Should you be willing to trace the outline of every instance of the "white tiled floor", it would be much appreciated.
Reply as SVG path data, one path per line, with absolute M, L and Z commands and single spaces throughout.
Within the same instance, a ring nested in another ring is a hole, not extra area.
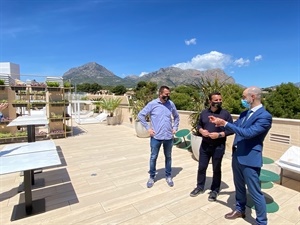
M 166 183 L 164 177 L 164 156 L 160 154 L 157 165 L 158 173 L 158 180 L 150 190 L 146 186 L 149 156 L 149 139 L 137 138 L 131 125 L 127 124 L 108 127 L 105 123 L 97 124 L 79 125 L 76 130 L 77 135 L 66 139 L 56 139 L 55 142 L 58 148 L 62 162 L 62 166 L 43 170 L 43 172 L 35 175 L 36 179 L 45 178 L 45 185 L 33 189 L 33 199 L 46 198 L 46 212 L 15 221 L 10 221 L 14 206 L 23 201 L 23 193 L 18 193 L 17 189 L 22 179 L 19 173 L 4 175 L 0 176 L 0 224 L 115 224 L 176 224 L 180 225 L 185 224 L 254 224 L 255 212 L 248 208 L 246 219 L 239 219 L 232 221 L 224 220 L 224 214 L 231 211 L 234 205 L 234 190 L 232 178 L 230 158 L 225 157 L 222 166 L 223 175 L 222 184 L 222 190 L 216 203 L 207 201 L 208 190 L 203 194 L 193 198 L 188 195 L 195 186 L 196 180 L 197 163 L 190 152 L 173 147 L 173 179 L 176 185 L 170 189 Z M 298 209 L 300 205 L 300 186 L 298 181 L 285 178 L 283 185 L 274 184 L 274 188 L 263 191 L 270 196 L 280 205 L 279 211 L 268 214 L 269 224 L 300 224 L 300 213 Z M 209 166 L 207 173 L 207 188 L 210 184 L 212 173 Z

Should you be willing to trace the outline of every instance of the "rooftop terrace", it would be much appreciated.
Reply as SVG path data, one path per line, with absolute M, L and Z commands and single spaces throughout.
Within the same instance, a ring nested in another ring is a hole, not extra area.
M 109 126 L 104 123 L 97 124 L 75 125 L 75 136 L 64 139 L 54 139 L 55 143 L 61 157 L 62 165 L 57 167 L 46 169 L 35 175 L 35 179 L 44 178 L 44 184 L 33 188 L 33 199 L 46 198 L 46 212 L 15 221 L 10 221 L 14 206 L 24 201 L 24 193 L 18 193 L 18 188 L 23 179 L 19 172 L 0 176 L 0 224 L 88 224 L 185 224 L 255 224 L 255 213 L 253 209 L 247 208 L 246 218 L 228 221 L 223 216 L 234 208 L 234 188 L 232 176 L 230 156 L 225 155 L 222 166 L 223 175 L 222 182 L 222 189 L 217 202 L 208 202 L 208 190 L 203 194 L 193 198 L 188 195 L 196 185 L 197 162 L 189 151 L 183 150 L 176 147 L 173 148 L 173 167 L 174 187 L 170 188 L 164 180 L 164 157 L 161 153 L 157 162 L 158 180 L 150 190 L 146 186 L 149 156 L 149 138 L 136 138 L 134 129 L 128 124 Z M 283 185 L 275 183 L 272 189 L 263 189 L 263 192 L 272 197 L 279 206 L 278 212 L 268 214 L 269 224 L 300 224 L 300 214 L 299 210 L 300 202 L 300 182 L 285 178 Z M 208 169 L 206 187 L 209 188 L 211 182 L 212 170 L 210 165 Z

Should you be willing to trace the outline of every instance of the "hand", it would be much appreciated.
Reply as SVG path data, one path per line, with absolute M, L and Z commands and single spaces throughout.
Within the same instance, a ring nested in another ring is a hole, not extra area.
M 209 134 L 208 130 L 205 130 L 200 128 L 199 131 L 200 134 L 204 137 L 208 137 L 210 133 Z
M 155 134 L 155 132 L 151 127 L 148 131 L 151 137 L 153 137 Z
M 219 137 L 219 133 L 217 132 L 212 132 L 211 134 L 210 132 L 208 136 L 212 139 L 217 139 Z
M 174 135 L 176 132 L 176 130 L 173 129 L 172 132 Z
M 8 103 L 1 103 L 0 106 L 0 112 L 6 108 L 8 107 Z
M 226 122 L 226 121 L 220 118 L 219 118 L 212 116 L 208 116 L 211 123 L 214 123 L 217 127 L 224 126 L 225 126 Z

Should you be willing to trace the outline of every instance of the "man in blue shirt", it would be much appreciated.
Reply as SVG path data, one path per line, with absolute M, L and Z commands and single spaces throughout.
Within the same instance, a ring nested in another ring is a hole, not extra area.
M 171 165 L 172 161 L 171 154 L 172 154 L 173 138 L 174 133 L 178 130 L 179 122 L 179 115 L 176 108 L 175 104 L 170 100 L 170 91 L 169 87 L 165 86 L 161 86 L 159 90 L 159 97 L 155 99 L 150 102 L 139 112 L 138 117 L 142 124 L 148 131 L 150 135 L 150 145 L 151 149 L 150 164 L 150 169 L 149 171 L 150 177 L 147 183 L 147 187 L 150 188 L 152 187 L 155 181 L 156 169 L 156 163 L 159 152 L 161 145 L 163 145 L 164 152 L 165 158 L 165 171 L 166 181 L 171 188 L 174 184 L 172 180 L 171 173 L 172 168 Z M 151 125 L 149 125 L 146 120 L 146 116 L 150 116 Z M 172 124 L 172 118 L 173 117 L 174 121 Z

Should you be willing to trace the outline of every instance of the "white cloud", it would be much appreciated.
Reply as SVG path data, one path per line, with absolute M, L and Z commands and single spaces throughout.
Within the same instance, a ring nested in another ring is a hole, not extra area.
M 203 71 L 203 70 L 219 68 L 224 69 L 231 64 L 232 64 L 232 60 L 230 55 L 225 54 L 215 51 L 210 51 L 212 52 L 201 55 L 197 55 L 191 59 L 191 61 L 175 64 L 171 66 L 176 67 L 183 69 L 197 69 Z
M 185 40 L 185 44 L 188 45 L 193 45 L 191 44 L 196 45 L 196 38 L 193 38 L 189 40 Z
M 24 25 L 21 27 L 22 26 L 18 27 L 11 27 L 3 29 L 2 34 L 5 35 L 9 36 L 10 37 L 16 38 L 19 34 L 26 33 L 35 33 L 39 32 L 39 28 L 37 26 L 33 25 L 27 26 Z
M 139 76 L 140 77 L 144 76 L 145 75 L 149 73 L 147 72 L 141 72 Z
M 234 62 L 234 66 L 235 65 L 239 67 L 248 66 L 250 64 L 250 60 L 248 59 L 238 58 L 240 59 L 236 59 Z
M 254 57 L 254 61 L 258 61 L 262 60 L 262 55 L 258 55 Z

